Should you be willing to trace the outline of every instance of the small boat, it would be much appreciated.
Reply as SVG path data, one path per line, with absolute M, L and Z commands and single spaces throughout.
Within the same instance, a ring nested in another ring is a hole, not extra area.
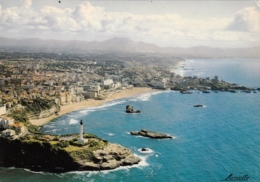
M 203 90 L 202 93 L 211 93 L 209 91 L 205 90 Z

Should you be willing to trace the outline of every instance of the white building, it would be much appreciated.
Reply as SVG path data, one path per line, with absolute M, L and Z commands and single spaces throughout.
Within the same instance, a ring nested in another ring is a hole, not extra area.
M 118 82 L 114 84 L 114 88 L 116 89 L 120 88 L 122 84 L 119 82 Z
M 3 131 L 2 130 L 2 135 L 3 137 L 7 137 L 15 135 L 15 131 L 11 129 L 7 129 Z
M 138 77 L 134 79 L 132 83 L 135 85 L 143 83 L 143 79 L 139 77 Z
M 78 140 L 78 143 L 83 144 L 89 141 L 87 140 L 89 139 L 84 139 L 83 136 L 83 123 L 81 119 L 80 124 L 80 131 L 79 132 L 80 136 Z
M 6 105 L 4 104 L 5 105 L 0 105 L 0 115 L 2 115 L 6 114 Z
M 0 118 L 0 128 L 4 128 L 4 129 L 8 128 L 8 126 L 9 124 L 13 124 L 13 122 L 14 124 L 13 119 L 7 118 Z
M 104 87 L 105 86 L 108 86 L 114 83 L 112 79 L 105 79 L 103 82 Z
M 162 89 L 166 88 L 167 79 L 165 78 L 157 78 L 153 79 L 150 83 L 151 85 L 157 88 L 164 88 Z

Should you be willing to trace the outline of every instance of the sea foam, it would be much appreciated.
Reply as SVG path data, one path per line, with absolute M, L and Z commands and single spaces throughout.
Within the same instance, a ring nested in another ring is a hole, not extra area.
M 76 124 L 78 124 L 79 121 L 74 119 L 71 119 L 69 123 L 69 125 Z

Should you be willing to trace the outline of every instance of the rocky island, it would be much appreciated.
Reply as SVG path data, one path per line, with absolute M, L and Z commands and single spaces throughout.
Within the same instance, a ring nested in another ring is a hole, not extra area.
M 141 113 L 141 111 L 139 110 L 135 110 L 134 111 L 133 106 L 127 105 L 126 108 L 126 113 Z
M 152 131 L 148 131 L 148 130 L 143 129 L 140 131 L 131 131 L 130 133 L 133 135 L 137 135 L 151 138 L 156 139 L 172 138 L 173 137 L 165 134 Z

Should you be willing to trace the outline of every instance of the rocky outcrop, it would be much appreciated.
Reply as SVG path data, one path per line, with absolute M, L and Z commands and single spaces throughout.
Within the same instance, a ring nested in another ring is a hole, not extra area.
M 141 111 L 139 110 L 135 110 L 134 111 L 133 106 L 127 105 L 126 108 L 126 113 L 141 113 Z
M 120 145 L 116 144 L 109 144 L 106 148 L 100 149 L 93 152 L 93 161 L 87 162 L 81 167 L 84 167 L 85 165 L 85 168 L 90 168 L 90 167 L 95 170 L 103 170 L 114 169 L 121 166 L 125 166 L 130 165 L 137 164 L 141 161 L 140 158 L 137 157 L 133 155 L 133 154 L 130 150 L 125 148 Z M 94 164 L 93 162 L 94 160 Z
M 199 105 L 195 105 L 192 107 L 203 107 L 203 105 L 201 105 L 197 104 Z
M 173 137 L 165 134 L 152 131 L 150 131 L 142 129 L 141 131 L 131 131 L 130 133 L 133 135 L 138 135 L 151 138 L 156 139 L 172 138 Z
M 193 92 L 188 90 L 179 91 L 183 94 L 193 94 Z
M 146 148 L 142 148 L 141 151 L 148 151 L 150 150 Z

